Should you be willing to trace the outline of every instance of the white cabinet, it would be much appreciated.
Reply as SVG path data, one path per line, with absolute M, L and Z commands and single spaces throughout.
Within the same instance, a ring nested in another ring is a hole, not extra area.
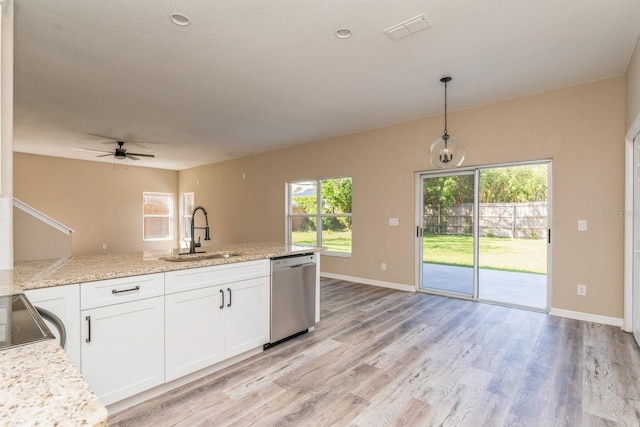
M 266 276 L 270 276 L 270 260 L 253 261 L 227 264 L 215 266 L 173 271 L 165 273 L 166 280 L 165 287 L 166 294 L 170 294 L 183 291 L 187 291 L 195 289 L 227 284 L 253 278 Z
M 231 357 L 254 348 L 261 346 L 269 341 L 269 317 L 270 277 L 266 276 L 234 283 L 224 287 L 229 300 L 225 300 L 225 358 Z
M 166 370 L 165 377 L 166 381 L 170 381 L 223 360 L 224 356 L 224 329 L 223 312 L 220 308 L 222 287 L 211 287 L 173 294 L 165 296 L 165 322 L 166 351 L 165 355 Z
M 31 302 L 52 312 L 62 319 L 67 329 L 67 352 L 103 404 L 110 405 L 168 382 L 258 348 L 269 341 L 270 303 L 270 260 L 245 262 L 106 280 L 28 291 L 27 295 Z
M 160 273 L 148 275 L 86 283 L 81 284 L 81 316 L 82 374 L 103 404 L 107 405 L 164 383 L 164 275 Z
M 51 312 L 59 318 L 64 325 L 66 333 L 66 339 L 65 350 L 69 358 L 76 366 L 80 371 L 81 367 L 80 332 L 80 288 L 78 284 L 28 290 L 25 293 L 30 302 L 36 307 L 41 307 Z M 45 322 L 57 339 L 60 339 L 57 329 L 45 319 Z
M 269 337 L 269 297 L 270 293 L 269 260 L 258 261 L 179 271 L 166 273 L 166 370 L 165 375 L 167 382 L 268 343 Z

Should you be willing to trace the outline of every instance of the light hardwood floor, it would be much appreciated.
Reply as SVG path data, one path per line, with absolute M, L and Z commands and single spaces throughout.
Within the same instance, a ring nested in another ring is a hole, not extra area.
M 638 426 L 640 415 L 640 351 L 632 336 L 615 327 L 555 317 L 540 313 L 417 293 L 410 293 L 323 278 L 321 286 L 321 320 L 315 331 L 275 347 L 247 360 L 110 418 L 111 426 L 194 426 L 199 425 L 276 426 L 379 426 L 383 425 L 422 426 L 443 425 L 458 426 Z

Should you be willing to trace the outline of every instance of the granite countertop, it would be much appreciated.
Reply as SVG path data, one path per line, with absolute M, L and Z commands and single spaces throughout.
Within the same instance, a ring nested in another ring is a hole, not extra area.
M 32 425 L 107 426 L 108 410 L 102 405 L 56 340 L 48 340 L 0 351 L 0 425 Z M 321 251 L 325 248 L 268 243 L 253 243 L 198 249 L 209 253 L 227 252 L 240 253 L 238 256 L 177 262 L 166 261 L 160 258 L 177 256 L 177 251 L 165 251 L 71 257 L 67 259 L 17 262 L 13 270 L 0 271 L 0 296 L 20 293 L 26 290 L 116 278 L 280 257 L 284 256 Z M 182 255 L 182 257 L 201 257 L 205 254 Z
M 100 402 L 56 341 L 48 340 L 0 351 L 0 425 L 25 426 L 31 425 L 54 426 L 107 426 L 108 411 Z
M 179 257 L 195 259 L 191 261 L 172 262 L 160 259 L 164 257 L 178 257 L 177 251 L 161 251 L 98 255 L 75 257 L 59 260 L 28 261 L 16 263 L 14 270 L 10 272 L 11 282 L 14 290 L 16 285 L 25 290 L 125 277 L 194 268 L 249 261 L 306 253 L 322 251 L 323 247 L 288 245 L 277 243 L 250 243 L 204 248 L 197 248 L 206 254 L 183 255 Z M 210 253 L 239 253 L 240 255 L 227 258 L 203 259 L 196 259 Z M 3 289 L 2 285 L 3 280 L 0 276 L 0 293 Z

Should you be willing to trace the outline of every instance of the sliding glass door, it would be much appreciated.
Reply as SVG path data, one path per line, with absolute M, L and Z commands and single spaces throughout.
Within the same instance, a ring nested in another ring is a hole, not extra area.
M 548 218 L 551 210 L 549 192 L 550 162 L 487 167 L 444 173 L 425 173 L 418 176 L 418 208 L 416 234 L 418 241 L 418 289 L 427 292 L 450 295 L 542 310 L 548 309 L 548 289 L 547 268 L 550 239 Z
M 420 289 L 430 291 L 457 294 L 470 297 L 474 295 L 474 266 L 475 253 L 474 234 L 475 186 L 476 181 L 474 171 L 464 173 L 425 175 L 421 176 L 421 197 L 422 227 L 417 229 L 421 237 L 421 260 L 420 264 L 421 274 Z
M 483 300 L 540 309 L 547 309 L 547 266 L 548 230 L 547 218 L 549 205 L 548 194 L 548 164 L 543 164 L 488 168 L 480 170 L 479 204 L 480 208 L 479 223 L 478 298 Z

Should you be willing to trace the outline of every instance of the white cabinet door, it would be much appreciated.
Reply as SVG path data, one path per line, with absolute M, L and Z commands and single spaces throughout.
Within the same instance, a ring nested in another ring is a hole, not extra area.
M 238 282 L 223 286 L 225 294 L 225 305 L 224 309 L 225 319 L 225 357 L 228 358 L 263 345 L 269 341 L 269 312 L 270 278 L 267 276 Z
M 173 380 L 249 350 L 259 347 L 268 342 L 269 334 L 269 276 L 172 294 L 165 296 L 166 369 L 165 374 L 166 381 Z
M 80 371 L 81 367 L 80 332 L 80 288 L 78 284 L 36 289 L 26 291 L 25 293 L 30 302 L 36 307 L 41 307 L 53 313 L 61 320 L 65 327 L 66 333 L 66 341 L 65 350 L 69 358 L 76 366 Z M 59 338 L 57 329 L 45 319 L 45 322 L 57 339 Z
M 167 382 L 224 360 L 224 350 L 223 291 L 222 287 L 210 287 L 202 289 L 172 294 L 165 297 L 165 307 L 166 367 L 165 376 Z
M 136 301 L 85 310 L 81 311 L 82 329 L 82 374 L 103 404 L 107 405 L 164 383 L 164 297 L 156 297 Z

